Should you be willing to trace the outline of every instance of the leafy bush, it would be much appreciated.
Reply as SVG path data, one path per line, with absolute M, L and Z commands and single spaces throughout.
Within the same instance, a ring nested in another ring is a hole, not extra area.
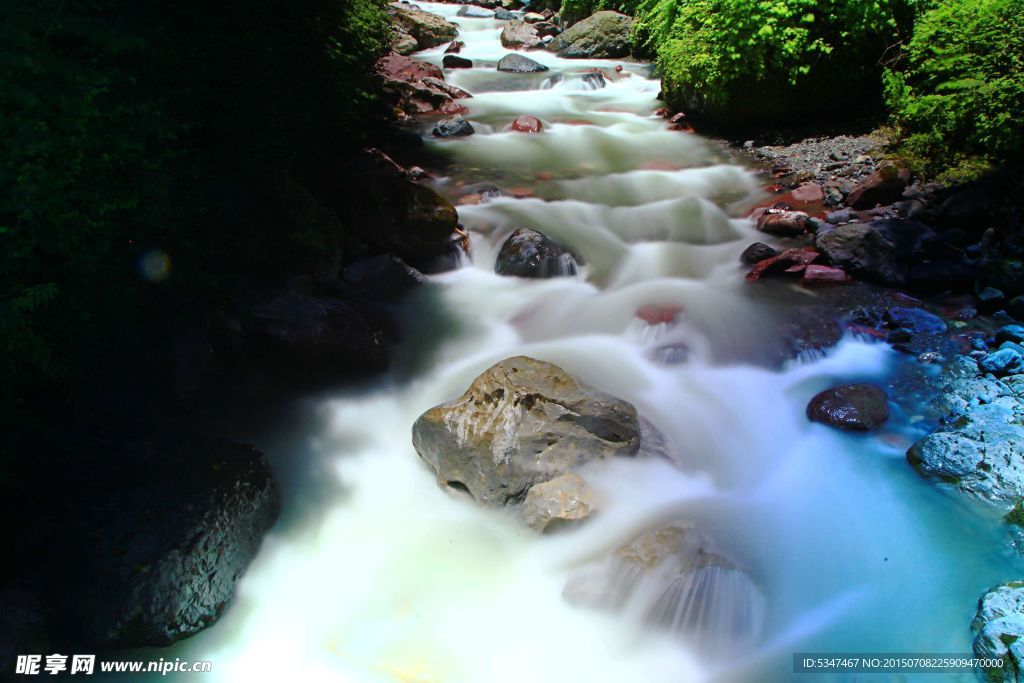
M 832 110 L 855 107 L 859 101 L 880 99 L 879 61 L 912 19 L 912 9 L 904 0 L 645 0 L 637 8 L 636 38 L 654 52 L 663 77 L 663 91 L 669 104 L 724 128 L 811 116 Z
M 948 180 L 967 180 L 993 164 L 1021 158 L 1024 147 L 1024 45 L 1024 4 L 1017 0 L 945 0 L 920 17 L 906 51 L 901 71 L 891 70 L 886 73 L 886 96 L 897 132 L 903 138 L 902 149 L 919 171 L 931 175 L 942 175 Z
M 564 0 L 561 5 L 560 14 L 567 26 L 587 17 L 598 11 L 611 10 L 634 16 L 642 0 Z
M 126 345 L 143 344 L 167 324 L 172 301 L 192 319 L 227 292 L 235 278 L 305 272 L 336 263 L 345 235 L 342 197 L 348 162 L 361 145 L 364 131 L 379 119 L 370 65 L 387 46 L 389 23 L 379 0 L 228 0 L 212 3 L 188 0 L 159 4 L 113 0 L 37 0 L 8 6 L 0 32 L 0 112 L 0 137 L 5 141 L 0 166 L 0 384 L 3 388 L 2 417 L 34 387 L 59 387 L 62 394 L 100 357 L 115 357 Z M 147 279 L 140 272 L 140 263 L 147 259 L 158 267 Z

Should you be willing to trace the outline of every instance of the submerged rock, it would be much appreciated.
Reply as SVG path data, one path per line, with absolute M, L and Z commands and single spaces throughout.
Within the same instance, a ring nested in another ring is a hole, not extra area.
M 606 10 L 597 12 L 585 19 L 576 23 L 556 37 L 548 44 L 547 48 L 562 57 L 571 58 L 619 58 L 628 56 L 630 52 L 630 35 L 633 24 L 633 18 L 620 13 Z
M 993 588 L 986 592 L 979 601 L 977 613 L 970 627 L 974 634 L 973 649 L 976 656 L 983 659 L 1002 659 L 1002 666 L 983 669 L 986 681 L 993 682 L 1018 683 L 1024 679 L 1024 582 L 1010 582 Z
M 545 278 L 576 275 L 578 259 L 573 252 L 536 231 L 528 229 L 518 229 L 504 242 L 499 252 L 494 270 L 501 275 L 531 278 Z
M 520 355 L 499 362 L 477 377 L 463 396 L 452 402 L 434 407 L 419 417 L 413 427 L 413 443 L 419 455 L 436 474 L 439 484 L 467 490 L 473 498 L 484 505 L 499 506 L 522 501 L 532 486 L 569 472 L 592 460 L 637 454 L 641 434 L 634 406 L 577 380 L 553 364 Z
M 885 391 L 878 387 L 867 384 L 851 384 L 832 388 L 821 392 L 812 398 L 807 407 L 807 416 L 809 420 L 829 425 L 847 431 L 868 431 L 882 425 L 889 417 L 888 399 Z
M 568 523 L 580 521 L 588 517 L 597 509 L 597 495 L 582 477 L 570 472 L 530 487 L 522 506 L 522 516 L 527 525 L 540 532 Z
M 763 619 L 763 597 L 751 579 L 713 545 L 711 541 L 688 521 L 678 521 L 641 534 L 615 551 L 610 557 L 581 569 L 570 576 L 563 590 L 563 598 L 574 604 L 638 615 L 646 622 L 701 645 L 706 654 L 718 656 L 751 642 L 760 632 Z
M 532 73 L 549 71 L 548 67 L 528 57 L 517 54 L 508 54 L 501 58 L 497 65 L 497 71 L 516 73 Z

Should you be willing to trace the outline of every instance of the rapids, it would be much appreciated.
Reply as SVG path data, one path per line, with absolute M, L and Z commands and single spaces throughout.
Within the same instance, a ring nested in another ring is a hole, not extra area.
M 623 62 L 624 73 L 596 90 L 581 74 L 592 67 L 613 75 L 617 61 L 564 60 L 542 50 L 529 54 L 551 68 L 542 74 L 498 73 L 500 21 L 456 18 L 457 5 L 419 4 L 458 23 L 472 69 L 447 71 L 446 79 L 474 94 L 466 103 L 475 136 L 437 141 L 425 122 L 422 135 L 447 174 L 435 186 L 455 198 L 466 184 L 485 181 L 528 190 L 526 198 L 503 197 L 458 211 L 471 236 L 473 262 L 435 277 L 406 308 L 418 332 L 405 341 L 402 372 L 386 381 L 313 399 L 289 430 L 251 425 L 245 436 L 268 453 L 283 480 L 285 512 L 243 580 L 235 603 L 216 626 L 156 656 L 214 662 L 205 682 L 315 681 L 473 683 L 583 681 L 590 683 L 789 680 L 794 652 L 970 652 L 969 625 L 978 596 L 1018 562 L 1005 552 L 997 519 L 982 509 L 941 492 L 910 470 L 898 441 L 844 435 L 804 419 L 807 398 L 837 380 L 870 379 L 884 383 L 899 359 L 887 346 L 847 339 L 826 356 L 776 369 L 750 360 L 774 313 L 748 294 L 737 256 L 757 235 L 741 212 L 762 197 L 759 181 L 711 141 L 669 129 L 657 115 L 659 84 L 646 64 Z M 410 427 L 421 411 L 461 394 L 477 374 L 504 357 L 523 354 L 554 362 L 589 383 L 630 401 L 667 435 L 679 466 L 660 460 L 607 462 L 587 474 L 606 501 L 600 514 L 573 531 L 537 537 L 506 511 L 483 510 L 440 489 L 411 446 Z M 694 520 L 751 579 L 711 572 L 667 598 L 638 593 L 621 613 L 572 606 L 561 597 L 567 579 L 647 526 L 680 516 Z M 575 277 L 528 281 L 493 274 L 499 244 L 517 227 L 533 227 L 582 254 L 587 263 Z M 651 325 L 636 318 L 639 307 L 680 307 L 678 321 Z M 538 116 L 546 126 L 540 135 L 505 131 L 519 113 Z M 677 622 L 676 629 L 650 628 L 641 617 L 652 606 Z M 440 64 L 443 47 L 417 55 Z M 907 419 L 902 439 L 916 436 Z

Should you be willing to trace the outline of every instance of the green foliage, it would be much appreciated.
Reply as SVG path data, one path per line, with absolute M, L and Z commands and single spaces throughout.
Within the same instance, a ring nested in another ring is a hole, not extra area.
M 943 0 L 919 19 L 899 70 L 891 69 L 885 75 L 886 96 L 896 130 L 903 139 L 901 149 L 919 172 L 949 181 L 970 180 L 995 164 L 1022 158 L 1024 123 L 1020 113 L 1024 110 L 1024 4 L 1016 0 Z
M 814 111 L 845 90 L 849 102 L 859 95 L 864 83 L 878 78 L 879 62 L 910 20 L 911 9 L 904 0 L 662 0 L 643 0 L 638 10 L 637 37 L 656 53 L 667 99 L 672 106 L 710 117 L 734 118 L 741 123 Z
M 353 152 L 360 148 L 368 122 L 379 120 L 371 64 L 387 46 L 389 25 L 381 0 L 239 0 L 150 3 L 121 0 L 38 0 L 6 6 L 0 33 L 0 138 L 5 141 L 0 163 L 0 376 L 6 401 L 20 401 L 24 389 L 42 382 L 67 389 L 94 361 L 146 336 L 167 313 L 168 296 L 182 303 L 193 316 L 226 292 L 233 278 L 314 270 L 336 262 L 345 234 L 341 192 Z M 139 260 L 154 252 L 167 255 L 171 266 L 168 278 L 143 278 Z
M 1024 527 L 1024 499 L 1019 499 L 1014 506 L 1004 517 L 1004 521 L 1008 524 Z
M 589 16 L 598 11 L 607 10 L 617 11 L 631 16 L 635 15 L 643 0 L 564 0 L 561 6 L 560 13 L 564 21 L 569 25 Z

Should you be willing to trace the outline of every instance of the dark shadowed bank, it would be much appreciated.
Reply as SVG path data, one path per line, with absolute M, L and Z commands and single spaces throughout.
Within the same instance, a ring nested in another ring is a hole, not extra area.
M 77 643 L 94 647 L 168 644 L 212 623 L 222 611 L 280 506 L 277 482 L 265 458 L 252 447 L 226 442 L 202 426 L 223 407 L 254 406 L 291 389 L 361 377 L 387 368 L 400 329 L 391 311 L 397 299 L 422 279 L 413 266 L 436 269 L 449 253 L 456 216 L 453 206 L 367 145 L 398 153 L 410 142 L 396 129 L 373 67 L 392 37 L 384 3 L 373 0 L 232 0 L 221 2 L 8 2 L 0 25 L 0 136 L 5 142 L 0 164 L 0 431 L 0 485 L 8 558 L 0 572 L 0 660 L 6 670 L 14 653 L 52 651 Z

